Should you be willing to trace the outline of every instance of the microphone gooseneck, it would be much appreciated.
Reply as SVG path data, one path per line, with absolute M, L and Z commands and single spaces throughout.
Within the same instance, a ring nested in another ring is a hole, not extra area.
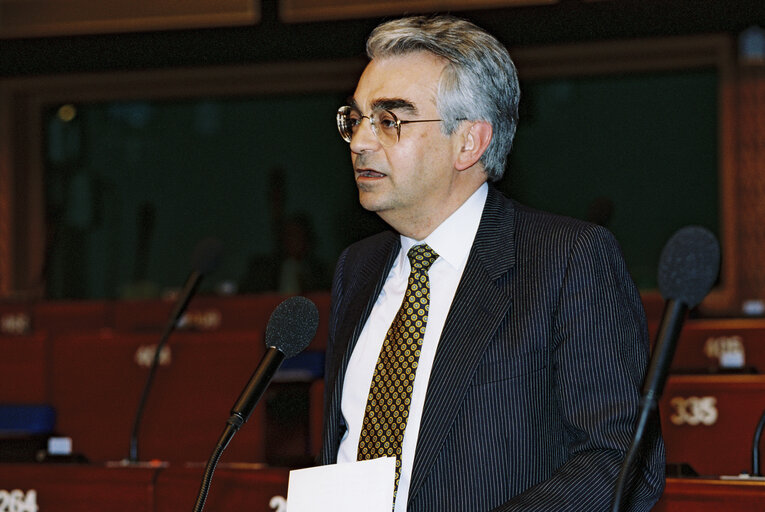
M 619 512 L 627 480 L 650 418 L 656 408 L 664 387 L 687 310 L 699 304 L 710 291 L 719 274 L 720 256 L 719 244 L 715 236 L 705 228 L 697 226 L 687 226 L 679 230 L 668 240 L 661 254 L 657 278 L 660 291 L 666 302 L 643 387 L 640 410 L 631 445 L 624 459 L 616 484 L 612 512 Z
M 755 429 L 752 446 L 752 476 L 761 477 L 762 475 L 760 471 L 760 462 L 759 447 L 763 429 L 765 426 L 765 412 L 763 412 Z
M 295 296 L 287 299 L 277 306 L 270 318 L 266 328 L 265 342 L 267 349 L 263 358 L 231 410 L 231 415 L 227 421 L 226 426 L 207 463 L 193 512 L 201 512 L 204 506 L 215 468 L 226 447 L 239 429 L 249 418 L 257 403 L 267 388 L 284 359 L 295 356 L 304 350 L 314 337 L 318 326 L 319 316 L 317 306 L 306 297 Z
M 181 316 L 186 309 L 191 299 L 194 295 L 203 277 L 215 271 L 220 263 L 222 252 L 222 244 L 217 238 L 206 238 L 198 243 L 191 258 L 191 271 L 171 313 L 155 350 L 145 385 L 137 409 L 131 434 L 128 461 L 133 462 L 138 462 L 138 436 L 143 414 L 159 361 L 160 355 L 170 335 L 175 329 Z

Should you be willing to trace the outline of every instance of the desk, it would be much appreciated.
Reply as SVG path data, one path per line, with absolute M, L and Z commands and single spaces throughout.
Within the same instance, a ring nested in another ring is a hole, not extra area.
M 31 489 L 36 492 L 36 503 L 40 512 L 79 512 L 86 510 L 117 512 L 171 512 L 192 510 L 202 479 L 203 465 L 171 465 L 167 467 L 107 467 L 100 465 L 0 464 L 0 489 L 9 492 L 17 488 L 27 495 Z M 289 473 L 285 468 L 269 468 L 251 464 L 222 464 L 216 469 L 205 505 L 205 511 L 244 510 L 255 512 L 275 512 L 280 497 L 286 497 Z M 652 512 L 749 512 L 765 509 L 765 482 L 735 481 L 706 478 L 668 478 L 664 494 Z
M 218 330 L 253 330 L 262 335 L 265 331 L 266 324 L 273 310 L 286 297 L 276 294 L 263 294 L 259 295 L 243 295 L 223 297 L 200 295 L 193 297 L 179 323 L 179 330 L 213 331 Z M 176 305 L 176 300 L 146 299 L 130 301 L 118 301 L 114 303 L 114 327 L 115 331 L 136 332 L 158 332 L 166 326 L 171 312 Z
M 206 331 L 250 330 L 260 335 L 264 334 L 268 320 L 275 309 L 287 296 L 274 293 L 221 297 L 200 295 L 193 298 L 179 323 L 179 330 Z M 165 326 L 176 302 L 156 299 L 154 300 L 119 301 L 113 304 L 114 330 L 126 332 L 158 332 Z M 304 295 L 316 304 L 319 311 L 319 323 L 316 336 L 311 345 L 311 350 L 325 350 L 328 331 L 330 296 L 328 292 L 315 292 Z
M 60 301 L 44 301 L 36 303 L 32 306 L 32 329 L 37 330 L 44 329 L 53 335 L 65 332 L 70 332 L 97 329 L 110 326 L 113 322 L 113 303 L 109 301 L 91 300 L 64 300 Z
M 192 510 L 201 484 L 204 468 L 203 464 L 195 464 L 192 468 L 185 465 L 170 465 L 166 467 L 109 467 L 101 465 L 13 464 L 0 464 L 0 491 L 11 492 L 18 489 L 27 500 L 33 490 L 33 501 L 40 512 L 70 512 L 95 511 L 122 512 L 175 512 Z M 252 512 L 274 512 L 281 497 L 286 498 L 289 470 L 281 468 L 267 468 L 252 464 L 227 464 L 221 463 L 215 471 L 204 511 L 244 510 Z M 10 507 L 2 510 L 16 510 Z
M 159 468 L 106 468 L 102 466 L 83 465 L 29 464 L 0 464 L 0 489 L 7 491 L 19 490 L 28 498 L 30 490 L 35 492 L 38 510 L 42 512 L 81 512 L 87 510 L 118 512 L 154 512 L 154 482 L 158 474 Z M 14 510 L 13 506 L 2 510 Z
M 751 512 L 759 510 L 765 510 L 765 482 L 735 481 L 712 479 L 680 478 L 667 478 L 665 492 L 658 504 L 653 508 L 651 512 Z
M 751 445 L 757 423 L 765 407 L 765 375 L 671 375 L 659 405 L 668 463 L 689 463 L 700 475 L 734 475 L 751 470 Z
M 141 426 L 139 440 L 139 460 L 156 459 L 169 462 L 206 461 L 225 426 L 232 406 L 247 383 L 265 350 L 262 338 L 254 331 L 217 331 L 204 333 L 177 332 L 172 335 L 160 360 Z M 56 429 L 62 435 L 73 437 L 73 452 L 84 454 L 92 463 L 119 460 L 127 456 L 132 425 L 157 341 L 155 333 L 121 333 L 107 330 L 96 333 L 67 334 L 56 337 L 52 344 L 52 357 L 55 362 L 51 375 L 51 403 L 58 412 Z M 233 441 L 224 456 L 228 461 L 259 462 L 264 461 L 264 408 L 258 407 Z
M 37 332 L 33 334 L 14 335 L 0 335 L 0 402 L 9 403 L 32 403 L 41 404 L 47 402 L 48 372 L 48 339 L 44 332 Z
M 286 499 L 288 483 L 289 470 L 281 468 L 265 468 L 249 464 L 221 464 L 215 471 L 205 505 L 204 510 L 212 512 L 221 511 L 275 512 L 280 497 Z M 205 468 L 200 465 L 196 467 L 172 467 L 160 473 L 156 486 L 155 512 L 193 511 Z
M 678 342 L 672 365 L 675 370 L 690 369 L 718 368 L 722 366 L 721 361 L 728 360 L 732 363 L 737 361 L 748 367 L 754 367 L 761 373 L 765 373 L 765 323 L 763 319 L 740 318 L 736 319 L 715 319 L 689 320 L 685 322 Z M 655 336 L 655 327 L 650 333 Z

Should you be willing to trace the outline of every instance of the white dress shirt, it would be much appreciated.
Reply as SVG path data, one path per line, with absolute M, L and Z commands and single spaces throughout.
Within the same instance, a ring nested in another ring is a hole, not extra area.
M 406 253 L 414 245 L 426 242 L 439 256 L 428 271 L 430 286 L 430 303 L 427 323 L 414 383 L 408 420 L 402 444 L 402 466 L 394 512 L 405 512 L 418 434 L 430 375 L 439 340 L 455 293 L 467 261 L 479 224 L 489 187 L 485 182 L 473 195 L 427 237 L 421 242 L 401 235 L 401 248 L 351 355 L 343 385 L 341 409 L 348 428 L 340 444 L 337 463 L 356 461 L 360 434 L 373 373 L 387 332 L 402 303 L 410 272 L 410 264 Z

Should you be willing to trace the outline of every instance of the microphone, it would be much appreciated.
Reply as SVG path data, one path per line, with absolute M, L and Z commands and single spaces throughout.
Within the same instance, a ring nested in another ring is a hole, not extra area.
M 661 253 L 657 278 L 660 291 L 665 300 L 665 306 L 642 390 L 641 407 L 631 446 L 626 455 L 617 481 L 612 512 L 619 512 L 623 493 L 629 471 L 643 437 L 649 417 L 655 409 L 663 391 L 687 310 L 698 305 L 710 291 L 719 274 L 720 256 L 720 248 L 716 237 L 708 230 L 699 226 L 685 226 L 671 236 Z
M 138 406 L 131 435 L 128 462 L 138 462 L 138 435 L 144 410 L 159 361 L 160 354 L 170 335 L 175 329 L 181 316 L 186 309 L 204 276 L 213 272 L 219 266 L 222 252 L 222 244 L 217 238 L 206 238 L 199 242 L 195 248 L 191 261 L 192 269 L 175 304 L 155 351 L 144 388 Z
M 174 308 L 171 313 L 166 329 L 170 331 L 174 329 L 195 293 L 203 277 L 215 271 L 219 266 L 222 254 L 222 244 L 218 239 L 210 237 L 200 241 L 195 248 L 191 261 L 191 271 L 179 295 Z
M 274 310 L 267 325 L 265 337 L 266 353 L 231 410 L 231 414 L 237 418 L 232 421 L 242 424 L 248 420 L 254 408 L 284 359 L 292 357 L 303 351 L 314 337 L 317 329 L 319 317 L 317 308 L 313 302 L 304 297 L 295 296 L 285 300 Z
M 716 237 L 707 229 L 697 226 L 688 226 L 677 231 L 670 239 L 662 250 L 657 278 L 660 291 L 665 300 L 665 308 L 660 323 L 657 337 L 643 389 L 645 399 L 656 403 L 661 396 L 685 316 L 687 310 L 698 305 L 710 291 L 719 274 L 720 250 Z
M 267 388 L 284 359 L 292 357 L 303 351 L 314 337 L 318 326 L 319 316 L 317 307 L 312 301 L 304 297 L 297 296 L 286 299 L 276 307 L 268 322 L 265 336 L 266 352 L 244 389 L 232 408 L 227 424 L 207 464 L 193 512 L 202 511 L 216 465 L 226 447 L 239 429 L 249 418 L 257 403 Z

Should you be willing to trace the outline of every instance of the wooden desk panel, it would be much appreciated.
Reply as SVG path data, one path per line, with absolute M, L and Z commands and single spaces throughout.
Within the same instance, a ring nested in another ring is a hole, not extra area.
M 206 461 L 225 426 L 231 408 L 259 363 L 265 348 L 261 338 L 249 331 L 226 331 L 213 333 L 176 333 L 171 336 L 156 374 L 141 426 L 139 441 L 139 459 L 144 460 L 156 459 L 174 462 Z M 57 431 L 73 438 L 74 452 L 82 453 L 92 461 L 120 460 L 128 455 L 130 435 L 138 403 L 158 338 L 156 334 L 142 334 L 104 332 L 97 334 L 75 334 L 58 337 L 53 342 L 52 403 L 58 413 Z M 229 461 L 263 462 L 263 408 L 258 406 L 225 454 Z
M 18 489 L 26 494 L 31 490 L 35 491 L 38 510 L 48 512 L 80 512 L 84 510 L 99 510 L 113 512 L 174 512 L 192 509 L 198 493 L 204 468 L 202 464 L 190 466 L 171 465 L 167 467 L 107 467 L 99 465 L 0 464 L 0 489 L 8 491 Z M 280 497 L 286 498 L 289 470 L 282 468 L 265 468 L 259 465 L 221 463 L 215 471 L 205 506 L 208 511 L 245 510 L 256 512 L 273 512 Z M 693 478 L 668 478 L 664 494 L 652 512 L 748 512 L 765 509 L 765 482 L 748 482 Z
M 113 303 L 109 301 L 89 300 L 76 301 L 45 301 L 34 304 L 32 308 L 33 312 L 32 326 L 33 330 L 47 330 L 52 336 L 60 333 L 76 331 L 90 331 L 110 327 L 113 323 Z
M 748 482 L 711 479 L 667 478 L 664 495 L 651 512 L 751 512 L 759 510 L 765 510 L 765 482 Z
M 224 297 L 200 295 L 194 297 L 190 302 L 178 328 L 196 331 L 211 331 L 224 329 L 233 330 L 251 329 L 264 334 L 267 322 L 273 310 L 285 297 L 275 294 L 263 294 L 261 295 L 244 295 Z M 157 331 L 163 329 L 175 304 L 174 300 L 158 300 L 147 300 L 121 301 L 115 303 L 114 328 L 118 331 L 138 332 L 143 331 Z
M 278 497 L 286 498 L 289 472 L 287 469 L 263 468 L 252 465 L 232 465 L 220 464 L 214 474 L 205 505 L 205 510 L 214 511 L 227 511 L 274 512 L 277 507 L 271 505 L 272 500 L 278 501 Z M 173 512 L 193 509 L 202 479 L 204 468 L 201 466 L 193 468 L 185 468 L 171 467 L 161 473 L 157 481 L 156 512 Z
M 287 296 L 276 294 L 253 294 L 226 297 L 208 296 L 197 296 L 193 298 L 181 320 L 179 329 L 191 331 L 243 330 L 251 330 L 263 335 L 272 312 Z M 116 331 L 135 332 L 159 331 L 164 328 L 175 302 L 163 300 L 137 300 L 135 301 L 119 301 L 114 304 L 114 327 Z M 315 339 L 311 344 L 311 350 L 325 350 L 328 331 L 329 307 L 330 297 L 329 292 L 316 292 L 304 295 L 314 302 L 319 310 L 319 325 Z
M 0 403 L 21 404 L 19 403 L 44 404 L 47 400 L 47 336 L 43 333 L 36 333 L 32 335 L 0 336 Z
M 158 468 L 106 468 L 102 466 L 42 464 L 0 464 L 0 489 L 11 491 L 17 489 L 27 495 L 30 490 L 35 490 L 38 509 L 42 512 L 81 512 L 87 510 L 117 512 L 154 512 L 154 481 L 158 472 Z
M 669 463 L 688 463 L 701 475 L 736 475 L 743 471 L 751 471 L 751 445 L 756 425 L 765 408 L 765 376 L 755 375 L 713 375 L 695 376 L 673 375 L 668 379 L 660 405 L 661 423 L 666 446 L 667 459 Z
M 32 307 L 30 303 L 24 302 L 0 302 L 0 335 L 21 335 L 30 333 L 32 329 Z
M 69 331 L 80 331 L 95 330 L 111 326 L 113 322 L 112 309 L 112 302 L 96 300 L 68 301 L 56 301 L 24 302 L 15 303 L 11 302 L 0 304 L 0 334 L 27 334 L 33 332 L 47 331 L 53 334 Z
M 760 373 L 765 373 L 765 319 L 711 319 L 709 320 L 690 320 L 685 322 L 677 347 L 672 366 L 675 370 L 690 369 L 718 368 L 725 365 L 720 363 L 725 360 L 735 361 L 740 359 L 745 367 L 753 367 Z M 655 336 L 655 327 L 651 334 Z

